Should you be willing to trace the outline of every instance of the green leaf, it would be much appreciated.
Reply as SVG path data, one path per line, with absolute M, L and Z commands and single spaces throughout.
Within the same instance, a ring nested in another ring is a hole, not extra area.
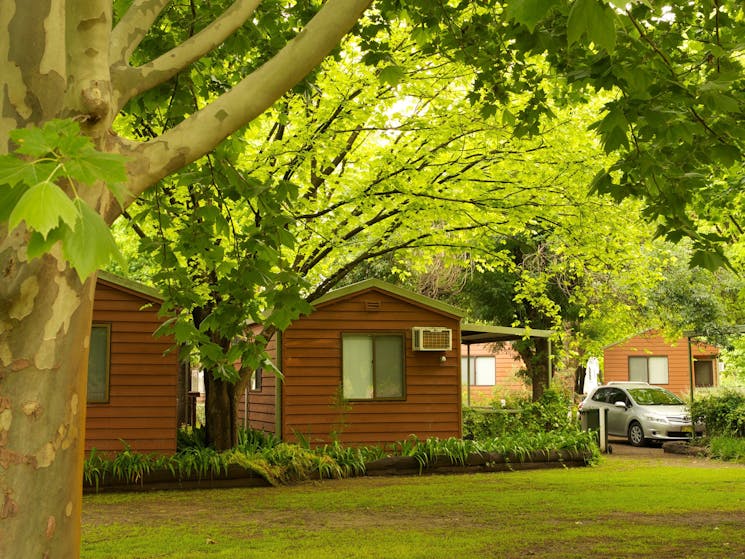
M 29 155 L 33 157 L 40 157 L 45 156 L 59 148 L 61 144 L 65 143 L 65 138 L 74 138 L 80 136 L 80 126 L 74 121 L 57 119 L 48 122 L 41 128 L 35 127 L 13 130 L 10 135 L 14 142 L 18 144 L 17 152 L 25 155 Z M 69 144 L 71 140 L 66 140 Z
M 32 184 L 38 181 L 34 167 L 31 164 L 11 155 L 2 155 L 0 158 L 0 184 L 6 184 L 12 186 L 16 185 L 21 182 L 28 184 Z
M 739 149 L 735 146 L 724 144 L 716 144 L 711 147 L 710 153 L 713 159 L 725 166 L 729 167 L 740 161 L 741 161 L 742 155 Z
M 29 228 L 39 232 L 45 237 L 49 231 L 63 222 L 72 227 L 78 218 L 78 212 L 74 203 L 56 184 L 47 181 L 43 181 L 29 188 L 19 199 L 9 217 L 9 229 L 13 229 L 24 220 Z
M 192 323 L 184 320 L 177 320 L 175 323 L 173 332 L 176 339 L 180 343 L 189 343 L 199 338 L 199 333 Z
M 20 185 L 10 186 L 4 185 L 0 187 L 0 222 L 7 221 L 16 205 L 22 196 L 27 190 L 26 185 Z
M 391 65 L 382 69 L 379 75 L 380 82 L 394 86 L 398 84 L 403 78 L 405 74 L 404 69 L 398 66 Z
M 693 254 L 690 260 L 691 267 L 699 267 L 710 270 L 715 270 L 726 265 L 727 261 L 726 257 L 722 254 L 718 252 L 709 250 L 696 250 Z
M 610 174 L 605 170 L 601 170 L 596 174 L 591 183 L 590 189 L 591 193 L 600 195 L 609 194 L 614 191 L 614 184 Z
M 599 0 L 576 0 L 570 10 L 567 25 L 567 34 L 569 46 L 579 41 L 583 35 L 599 47 L 611 52 L 615 49 L 616 38 L 615 27 L 615 14 L 609 6 Z
M 107 187 L 114 196 L 117 201 L 122 208 L 124 207 L 125 199 L 132 194 L 131 193 L 127 186 L 125 182 L 120 182 L 110 183 L 106 182 Z
M 610 153 L 620 147 L 628 147 L 628 137 L 627 135 L 629 124 L 624 113 L 620 108 L 609 105 L 607 114 L 602 120 L 593 124 L 588 128 L 597 130 L 606 153 Z
M 45 238 L 41 233 L 34 231 L 30 237 L 27 249 L 27 255 L 30 261 L 48 252 L 56 242 L 62 240 L 64 227 L 58 227 L 51 230 Z
M 720 111 L 728 113 L 736 113 L 740 112 L 740 104 L 734 97 L 714 91 L 707 91 L 702 93 L 700 99 L 703 104 L 708 108 L 715 111 Z
M 506 8 L 506 12 L 508 17 L 521 24 L 525 25 L 532 34 L 536 26 L 558 2 L 557 0 L 513 0 Z
M 97 213 L 81 199 L 75 199 L 75 205 L 79 214 L 79 218 L 74 229 L 66 229 L 63 238 L 63 254 L 70 264 L 76 271 L 81 280 L 88 277 L 105 264 L 113 257 L 122 258 L 119 252 L 110 229 L 101 216 Z
M 68 175 L 73 178 L 85 184 L 92 184 L 98 181 L 102 181 L 107 183 L 120 183 L 126 181 L 127 177 L 125 167 L 125 158 L 117 154 L 103 153 L 91 148 L 80 153 L 73 159 L 65 161 L 64 165 Z

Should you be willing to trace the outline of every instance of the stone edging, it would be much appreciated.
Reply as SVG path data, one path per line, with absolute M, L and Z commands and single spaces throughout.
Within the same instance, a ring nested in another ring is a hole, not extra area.
M 690 444 L 688 441 L 673 441 L 669 442 L 663 443 L 662 448 L 665 453 L 677 454 L 701 457 L 708 457 L 708 449 L 704 446 L 698 446 Z

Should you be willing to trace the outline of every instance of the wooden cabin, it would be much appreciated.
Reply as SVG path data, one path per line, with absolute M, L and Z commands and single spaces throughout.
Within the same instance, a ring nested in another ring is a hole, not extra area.
M 691 394 L 691 372 L 693 376 L 694 389 L 719 385 L 718 364 L 719 348 L 692 338 L 689 351 L 689 339 L 684 337 L 671 342 L 656 330 L 648 330 L 605 348 L 603 382 L 616 381 L 643 381 L 663 387 L 679 395 Z
M 285 441 L 303 440 L 316 444 L 334 441 L 355 445 L 377 445 L 403 441 L 412 434 L 421 439 L 461 437 L 460 311 L 453 307 L 378 280 L 367 280 L 335 291 L 315 301 L 313 312 L 296 320 L 282 333 L 277 335 L 270 350 L 275 363 L 284 376 L 280 384 L 271 372 L 257 371 L 253 376 L 245 397 L 238 411 L 244 425 L 277 434 Z
M 472 344 L 469 349 L 465 344 L 461 349 L 461 363 L 463 394 L 464 405 L 479 406 L 487 406 L 498 400 L 513 396 L 530 397 L 530 386 L 517 373 L 525 367 L 522 359 L 508 341 L 500 343 L 486 343 Z M 470 363 L 468 362 L 470 352 Z
M 172 337 L 154 337 L 154 333 L 164 320 L 157 315 L 162 301 L 156 291 L 141 284 L 104 272 L 99 272 L 95 293 L 90 344 L 86 424 L 86 453 L 94 448 L 99 452 L 118 452 L 124 449 L 123 441 L 135 451 L 165 455 L 173 454 L 176 449 L 177 423 L 177 406 L 178 351 L 167 351 L 175 345 Z

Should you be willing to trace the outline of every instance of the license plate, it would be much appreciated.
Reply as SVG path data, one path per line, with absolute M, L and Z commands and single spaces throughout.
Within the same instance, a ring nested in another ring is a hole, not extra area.
M 681 430 L 683 431 L 681 432 L 692 433 L 693 433 L 693 427 L 691 426 L 683 426 Z

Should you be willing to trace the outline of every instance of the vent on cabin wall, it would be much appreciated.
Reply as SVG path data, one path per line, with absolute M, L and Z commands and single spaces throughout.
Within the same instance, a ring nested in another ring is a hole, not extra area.
M 381 310 L 382 305 L 381 301 L 365 301 L 365 310 L 370 312 L 374 311 L 378 311 Z
M 412 327 L 412 343 L 414 351 L 448 351 L 452 349 L 452 329 L 441 327 Z

